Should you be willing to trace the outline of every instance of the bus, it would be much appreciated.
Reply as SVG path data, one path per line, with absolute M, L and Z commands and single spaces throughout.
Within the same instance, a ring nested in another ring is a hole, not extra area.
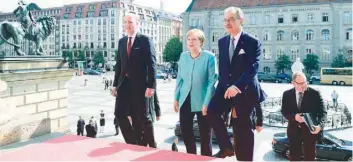
M 321 70 L 320 83 L 323 84 L 342 85 L 352 85 L 352 67 L 338 68 L 333 68 L 327 67 L 329 68 L 321 68 Z

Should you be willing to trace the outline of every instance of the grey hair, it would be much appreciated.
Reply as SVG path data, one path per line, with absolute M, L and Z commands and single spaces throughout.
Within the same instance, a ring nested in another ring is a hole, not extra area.
M 226 15 L 228 13 L 232 13 L 235 17 L 237 19 L 244 19 L 244 14 L 241 8 L 232 6 L 227 8 L 224 10 L 224 15 Z
M 302 76 L 305 80 L 306 82 L 307 80 L 306 75 L 302 72 L 298 71 L 296 72 L 294 72 L 292 76 L 292 81 L 295 81 L 298 76 Z
M 136 14 L 130 12 L 126 14 L 125 17 L 129 16 L 133 18 L 136 22 L 136 23 L 140 22 L 140 17 Z

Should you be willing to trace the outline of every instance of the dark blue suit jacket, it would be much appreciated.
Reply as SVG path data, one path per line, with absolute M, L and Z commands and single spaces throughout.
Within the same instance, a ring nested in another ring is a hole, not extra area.
M 257 75 L 261 53 L 261 42 L 249 35 L 243 31 L 240 37 L 233 56 L 231 64 L 229 58 L 229 53 L 230 35 L 225 36 L 218 41 L 219 53 L 219 78 L 218 83 L 215 94 L 212 99 L 208 106 L 208 111 L 222 114 L 223 113 L 228 111 L 232 106 L 236 107 L 237 115 L 239 119 L 244 118 L 249 120 L 253 112 L 255 103 L 263 101 L 264 97 L 257 78 Z M 232 85 L 236 86 L 242 92 L 235 97 L 231 99 L 224 99 L 224 94 L 227 89 Z M 246 53 L 240 54 L 241 49 Z

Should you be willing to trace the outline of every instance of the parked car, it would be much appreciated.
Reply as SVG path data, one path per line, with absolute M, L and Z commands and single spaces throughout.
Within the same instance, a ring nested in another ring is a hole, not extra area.
M 352 161 L 352 141 L 343 140 L 338 138 L 334 136 L 329 133 L 325 132 L 323 138 L 319 140 L 317 144 L 316 145 L 316 158 L 322 159 L 343 161 L 342 160 L 348 161 Z M 272 148 L 274 152 L 284 155 L 287 159 L 290 156 L 289 143 L 286 133 L 282 132 L 284 133 L 275 133 L 272 142 Z
M 275 75 L 269 74 L 258 74 L 258 80 L 261 82 L 271 82 L 278 83 L 282 83 L 282 79 L 276 78 Z
M 88 75 L 99 75 L 102 73 L 100 72 L 95 70 L 89 69 L 85 69 L 83 72 L 83 74 Z
M 310 81 L 320 81 L 320 76 L 314 76 L 314 75 L 310 77 Z
M 291 80 L 291 76 L 285 73 L 278 73 L 280 74 L 276 74 L 275 77 L 276 78 L 283 80 L 281 81 L 284 82 L 290 82 Z
M 198 126 L 197 119 L 194 119 L 193 122 L 193 129 L 195 138 L 199 139 L 200 137 L 199 129 Z M 179 120 L 176 124 L 174 132 L 175 134 L 175 136 L 181 137 L 180 121 L 179 123 Z M 230 139 L 232 144 L 234 143 L 233 136 L 233 132 L 232 128 L 227 128 L 228 136 Z M 216 142 L 217 140 L 215 135 L 212 129 L 212 141 Z
M 157 71 L 156 78 L 157 79 L 165 79 L 167 76 L 167 74 L 160 71 Z

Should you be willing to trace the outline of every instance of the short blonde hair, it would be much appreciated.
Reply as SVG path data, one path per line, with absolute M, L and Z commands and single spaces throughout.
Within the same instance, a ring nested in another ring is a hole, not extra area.
M 307 80 L 306 75 L 302 72 L 298 71 L 296 72 L 294 72 L 292 76 L 292 81 L 295 81 L 298 76 L 302 76 L 305 80 L 306 82 Z
M 224 10 L 224 15 L 226 15 L 228 13 L 232 13 L 236 19 L 244 19 L 244 14 L 241 8 L 232 6 L 227 8 Z
M 187 38 L 192 34 L 193 34 L 200 40 L 201 44 L 201 46 L 203 46 L 205 39 L 205 35 L 203 31 L 199 29 L 193 29 L 189 30 L 186 34 Z

